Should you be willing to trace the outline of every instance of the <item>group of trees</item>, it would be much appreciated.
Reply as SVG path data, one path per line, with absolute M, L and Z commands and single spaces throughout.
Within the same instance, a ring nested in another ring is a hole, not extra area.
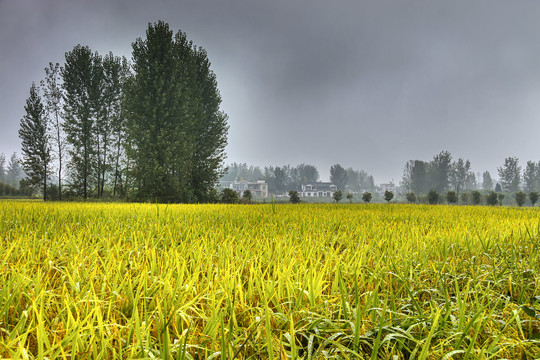
M 296 166 L 287 165 L 279 166 L 266 166 L 262 169 L 257 166 L 248 165 L 244 163 L 231 163 L 227 168 L 226 172 L 221 179 L 221 181 L 233 181 L 238 180 L 251 181 L 264 180 L 268 184 L 269 192 L 273 194 L 284 194 L 291 190 L 299 190 L 302 185 L 313 184 L 319 181 L 320 177 L 319 172 L 316 166 L 304 163 Z M 373 177 L 363 170 L 356 170 L 352 168 L 345 169 L 340 164 L 334 164 L 330 169 L 330 181 L 337 186 L 338 189 L 343 191 L 348 190 L 354 192 L 358 192 L 364 189 L 373 189 L 375 186 Z
M 420 194 L 426 194 L 432 190 L 442 193 L 449 191 L 455 191 L 458 196 L 464 190 L 493 190 L 495 184 L 489 172 L 485 171 L 482 175 L 482 183 L 478 183 L 477 177 L 471 169 L 470 161 L 460 158 L 454 161 L 449 151 L 442 151 L 430 161 L 412 160 L 406 163 L 403 173 L 401 184 L 405 191 Z M 521 189 L 527 192 L 534 191 L 540 191 L 540 163 L 528 161 L 523 173 L 517 157 L 507 157 L 502 166 L 498 167 L 499 182 L 500 189 L 495 190 L 500 192 L 515 193 Z
M 443 151 L 433 157 L 429 163 L 421 160 L 410 160 L 405 166 L 402 179 L 401 184 L 405 191 L 417 194 L 425 194 L 432 190 L 441 193 L 450 189 L 454 190 L 458 196 L 461 191 L 465 190 L 476 189 L 477 185 L 476 175 L 471 170 L 470 161 L 460 158 L 453 161 L 451 154 L 447 151 Z
M 13 153 L 8 160 L 4 153 L 0 153 L 0 196 L 7 196 L 24 195 L 28 193 L 28 188 L 25 182 L 20 183 L 24 176 L 24 172 L 21 166 L 20 161 L 16 153 Z
M 138 200 L 181 202 L 207 201 L 215 183 L 223 173 L 224 148 L 227 142 L 227 117 L 220 109 L 221 98 L 217 86 L 217 82 L 204 49 L 196 46 L 180 31 L 174 34 L 166 23 L 160 21 L 148 26 L 145 39 L 137 39 L 133 44 L 132 63 L 111 53 L 103 56 L 85 46 L 78 45 L 65 55 L 65 65 L 51 64 L 45 69 L 45 77 L 39 87 L 32 83 L 19 133 L 22 142 L 23 164 L 29 184 L 41 189 L 46 199 L 48 183 L 55 169 L 59 196 L 64 192 L 63 181 L 67 184 L 69 193 L 82 198 L 131 195 Z

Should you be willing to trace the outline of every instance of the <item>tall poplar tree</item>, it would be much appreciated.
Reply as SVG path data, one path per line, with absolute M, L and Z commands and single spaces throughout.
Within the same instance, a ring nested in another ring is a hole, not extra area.
M 20 124 L 19 135 L 21 139 L 23 156 L 22 165 L 26 173 L 29 184 L 36 187 L 42 186 L 43 194 L 43 199 L 47 200 L 47 180 L 49 176 L 51 159 L 50 154 L 47 120 L 44 107 L 36 85 L 33 83 L 30 89 L 30 95 L 26 102 L 25 109 L 26 113 L 22 119 Z
M 95 166 L 96 144 L 95 137 L 97 97 L 101 83 L 100 73 L 96 69 L 100 61 L 97 55 L 93 54 L 87 46 L 76 45 L 72 51 L 65 54 L 66 63 L 61 73 L 63 79 L 65 120 L 63 126 L 69 148 L 70 161 L 68 166 L 71 171 L 72 186 L 86 199 L 89 195 L 94 176 L 96 175 Z
M 61 69 L 59 64 L 49 63 L 49 66 L 45 68 L 45 79 L 40 83 L 43 90 L 46 114 L 51 132 L 51 147 L 52 151 L 56 156 L 57 165 L 58 187 L 59 200 L 62 200 L 62 178 L 63 164 L 65 153 L 65 141 L 62 126 L 62 110 L 63 98 L 60 75 Z
M 4 183 L 6 182 L 5 178 L 6 174 L 5 164 L 6 160 L 5 155 L 4 153 L 0 153 L 0 183 Z
M 127 151 L 131 164 L 131 170 L 139 198 L 161 201 L 204 201 L 206 195 L 221 174 L 227 130 L 226 115 L 218 110 L 221 100 L 217 88 L 217 84 L 205 51 L 201 48 L 196 48 L 183 32 L 179 32 L 174 36 L 168 25 L 162 21 L 149 25 L 146 34 L 146 39 L 137 39 L 133 44 L 133 56 L 132 61 L 134 74 L 126 84 Z

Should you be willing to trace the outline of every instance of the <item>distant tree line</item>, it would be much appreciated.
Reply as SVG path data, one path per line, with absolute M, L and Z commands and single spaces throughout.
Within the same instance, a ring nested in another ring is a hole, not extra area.
M 24 172 L 21 166 L 20 160 L 15 152 L 10 157 L 8 162 L 5 153 L 0 153 L 0 196 L 27 196 L 31 195 L 31 189 L 23 179 L 24 177 Z
M 515 157 L 507 157 L 502 165 L 497 168 L 499 180 L 496 184 L 488 171 L 482 172 L 482 182 L 479 183 L 475 174 L 471 169 L 470 161 L 461 158 L 454 160 L 448 151 L 442 151 L 429 162 L 418 160 L 410 160 L 405 165 L 401 182 L 401 186 L 407 193 L 407 202 L 416 202 L 419 196 L 426 196 L 427 203 L 437 203 L 443 201 L 451 204 L 461 202 L 465 203 L 480 204 L 484 198 L 486 204 L 491 205 L 502 204 L 507 195 L 514 199 L 517 205 L 522 206 L 528 197 L 532 205 L 536 204 L 538 194 L 540 190 L 540 162 L 528 161 L 523 172 L 519 163 L 519 159 Z M 478 190 L 484 190 L 484 197 Z
M 160 22 L 148 25 L 145 39 L 138 38 L 133 44 L 132 63 L 111 53 L 103 56 L 85 46 L 78 45 L 65 54 L 65 62 L 62 66 L 50 63 L 39 86 L 32 84 L 19 132 L 22 143 L 22 163 L 28 184 L 48 198 L 49 179 L 55 178 L 55 193 L 60 200 L 65 195 L 82 198 L 129 197 L 135 199 L 168 202 L 205 202 L 210 198 L 215 184 L 223 172 L 224 149 L 227 142 L 227 117 L 220 109 L 221 100 L 215 75 L 212 70 L 205 49 L 196 46 L 180 31 L 174 34 L 166 23 Z
M 243 181 L 253 182 L 259 180 L 264 180 L 268 185 L 269 192 L 273 194 L 285 194 L 292 190 L 299 191 L 302 185 L 313 184 L 320 181 L 320 177 L 319 172 L 316 166 L 309 164 L 300 164 L 296 166 L 287 165 L 279 166 L 266 166 L 262 169 L 258 166 L 249 165 L 245 163 L 232 163 L 227 166 L 227 171 L 219 181 Z M 362 189 L 373 189 L 375 185 L 373 176 L 362 170 L 356 170 L 352 168 L 345 169 L 340 164 L 334 164 L 330 169 L 330 182 L 336 185 L 339 190 L 346 190 L 358 192 Z

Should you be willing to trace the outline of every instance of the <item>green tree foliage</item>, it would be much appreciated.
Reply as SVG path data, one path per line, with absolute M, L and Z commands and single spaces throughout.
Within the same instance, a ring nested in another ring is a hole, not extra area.
M 454 191 L 448 191 L 446 194 L 446 201 L 450 204 L 456 204 L 458 201 L 458 196 L 456 192 Z
M 503 191 L 503 190 L 500 183 L 497 183 L 495 186 L 495 192 L 499 193 Z
M 342 191 L 344 190 L 347 183 L 347 171 L 339 164 L 335 164 L 331 166 L 330 171 L 330 180 L 335 186 L 336 184 L 337 189 Z
M 539 188 L 540 178 L 540 174 L 539 170 L 540 162 L 538 165 L 532 161 L 528 161 L 523 172 L 523 190 L 528 192 L 537 191 Z
M 452 170 L 452 158 L 451 154 L 447 151 L 443 151 L 434 157 L 430 164 L 430 172 L 431 188 L 435 190 L 440 193 L 444 191 L 449 188 L 450 175 Z
M 534 207 L 540 196 L 538 192 L 534 191 L 535 192 L 530 192 L 528 195 L 530 201 L 533 207 Z
M 494 206 L 498 204 L 498 197 L 496 192 L 494 191 L 490 191 L 486 196 L 486 204 L 492 206 Z
M 497 194 L 499 205 L 501 206 L 503 205 L 503 201 L 505 197 L 505 195 L 501 193 L 499 193 Z
M 333 195 L 333 199 L 337 202 L 338 202 L 342 199 L 343 195 L 342 191 L 340 190 L 336 190 L 338 191 L 335 191 Z
M 293 185 L 296 187 L 300 187 L 301 185 L 312 184 L 319 180 L 319 173 L 317 169 L 314 165 L 306 164 L 303 163 L 290 170 L 293 178 Z
M 10 156 L 10 160 L 7 166 L 6 177 L 6 183 L 13 188 L 18 189 L 20 184 L 18 183 L 22 180 L 23 176 L 23 171 L 21 167 L 20 160 L 15 152 Z
M 468 180 L 470 180 L 474 175 L 470 170 L 470 164 L 469 160 L 465 161 L 461 158 L 456 161 L 454 161 L 451 167 L 449 177 L 451 184 L 455 190 L 456 195 L 456 199 L 459 199 L 459 195 L 461 191 L 467 184 Z
M 370 202 L 372 199 L 372 194 L 369 192 L 364 192 L 362 195 L 362 200 L 366 203 L 370 203 Z
M 350 190 L 358 192 L 368 189 L 373 189 L 375 186 L 373 176 L 369 175 L 366 171 L 362 170 L 355 170 L 352 168 L 347 168 L 347 181 L 346 185 Z
M 5 169 L 6 163 L 5 165 L 6 161 L 5 155 L 4 153 L 0 153 L 0 183 L 5 183 L 6 181 L 6 167 Z
M 518 163 L 519 163 L 518 157 L 509 157 L 506 158 L 503 166 L 498 167 L 498 171 L 502 188 L 504 191 L 513 193 L 518 191 L 521 179 L 521 168 Z
M 33 83 L 30 89 L 30 95 L 26 101 L 25 110 L 26 114 L 23 117 L 20 123 L 19 136 L 21 140 L 23 157 L 22 164 L 27 177 L 28 184 L 33 187 L 41 187 L 43 194 L 43 199 L 47 200 L 47 181 L 50 174 L 50 161 L 51 163 L 47 118 L 45 116 L 45 110 L 36 86 Z
M 527 198 L 526 192 L 520 191 L 515 194 L 515 196 L 516 204 L 520 207 L 524 205 Z
M 298 191 L 294 190 L 290 190 L 288 193 L 289 197 L 289 201 L 294 204 L 300 203 L 300 197 Z
M 394 193 L 392 191 L 386 190 L 384 194 L 384 198 L 387 203 L 389 203 L 394 197 Z
M 242 197 L 243 202 L 248 203 L 250 203 L 252 199 L 252 192 L 248 189 L 243 192 Z
M 353 197 L 355 196 L 351 193 L 347 193 L 346 197 L 350 202 L 351 204 L 353 201 Z
M 410 192 L 406 194 L 406 198 L 407 202 L 412 203 L 410 204 L 416 203 L 416 197 L 415 193 L 411 192 Z
M 425 193 L 427 190 L 429 182 L 428 174 L 428 170 L 429 164 L 423 161 L 419 160 L 411 160 L 407 162 L 405 167 L 402 179 L 402 184 L 409 192 L 413 192 L 417 194 Z
M 101 63 L 99 55 L 93 54 L 89 47 L 78 45 L 71 51 L 65 54 L 66 64 L 61 70 L 64 92 L 64 105 L 65 119 L 63 126 L 66 136 L 66 140 L 69 145 L 70 162 L 68 166 L 71 172 L 71 185 L 86 200 L 90 194 L 90 187 L 96 183 L 92 180 L 96 174 L 95 168 L 96 142 L 96 115 L 100 107 L 99 103 L 101 80 Z
M 62 109 L 63 103 L 63 94 L 61 80 L 61 69 L 59 63 L 54 64 L 50 62 L 48 67 L 45 68 L 45 78 L 41 83 L 41 87 L 43 91 L 43 96 L 47 120 L 50 125 L 51 133 L 50 139 L 51 143 L 51 150 L 55 157 L 57 165 L 58 188 L 56 189 L 57 195 L 55 195 L 58 200 L 62 200 L 62 180 L 65 151 L 65 141 L 62 128 L 63 118 L 63 113 Z
M 134 75 L 126 84 L 126 109 L 128 133 L 127 149 L 132 165 L 132 173 L 136 183 L 138 197 L 144 199 L 154 199 L 160 201 L 204 201 L 211 188 L 223 173 L 224 148 L 227 142 L 227 116 L 218 109 L 221 101 L 214 73 L 210 69 L 210 65 L 205 51 L 188 40 L 185 33 L 179 32 L 174 36 L 168 25 L 162 21 L 149 25 L 144 40 L 140 38 L 133 43 L 133 65 Z
M 462 204 L 468 204 L 469 202 L 469 194 L 467 193 L 462 193 L 460 197 L 461 198 L 460 200 Z
M 481 202 L 481 193 L 478 191 L 473 191 L 471 194 L 473 204 L 475 205 L 479 205 Z
M 221 193 L 221 200 L 223 203 L 230 204 L 238 203 L 239 199 L 239 196 L 237 192 L 232 189 L 228 188 L 224 188 Z
M 439 193 L 435 190 L 430 190 L 428 193 L 428 203 L 434 205 L 432 204 L 437 204 L 439 201 L 439 197 L 440 197 Z
M 493 181 L 489 171 L 485 171 L 483 174 L 482 188 L 485 190 L 492 190 L 493 188 Z

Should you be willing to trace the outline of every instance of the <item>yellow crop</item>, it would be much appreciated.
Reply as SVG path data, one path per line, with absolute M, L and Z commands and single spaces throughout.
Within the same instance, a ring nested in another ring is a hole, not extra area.
M 179 205 L 0 202 L 0 357 L 52 359 L 110 358 L 241 359 L 348 359 L 465 359 L 534 358 L 540 356 L 540 323 L 538 319 L 540 252 L 538 233 L 540 213 L 535 209 L 518 208 L 399 205 Z

